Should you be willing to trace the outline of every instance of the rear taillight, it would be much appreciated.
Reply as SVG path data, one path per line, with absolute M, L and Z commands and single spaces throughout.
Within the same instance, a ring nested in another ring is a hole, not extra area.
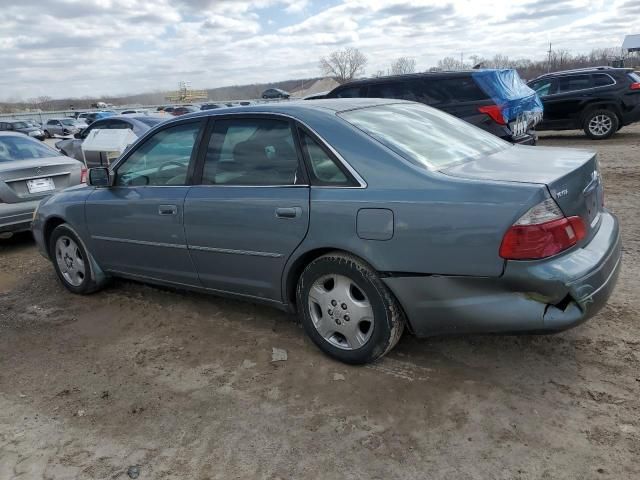
M 640 90 L 640 82 L 635 82 L 631 84 L 630 87 L 631 90 Z
M 586 234 L 585 224 L 579 216 L 565 217 L 553 199 L 547 199 L 529 210 L 504 234 L 499 253 L 502 258 L 514 260 L 529 260 L 546 258 L 557 254 L 577 244 Z
M 88 171 L 86 167 L 82 167 L 81 172 L 80 184 L 81 183 L 87 183 Z
M 501 107 L 497 105 L 489 105 L 487 106 L 482 106 L 478 108 L 478 112 L 489 115 L 495 122 L 501 125 L 506 125 L 503 115 Z

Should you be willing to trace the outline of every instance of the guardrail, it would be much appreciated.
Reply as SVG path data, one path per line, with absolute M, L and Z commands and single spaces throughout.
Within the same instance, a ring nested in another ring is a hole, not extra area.
M 146 109 L 153 113 L 159 106 L 173 106 L 188 105 L 186 104 L 168 104 L 125 106 L 102 109 L 87 109 L 65 110 L 34 112 L 24 112 L 6 113 L 0 114 L 0 120 L 33 120 L 43 124 L 48 120 L 53 118 L 72 117 L 79 113 L 83 113 L 96 112 L 106 110 L 111 110 L 117 113 L 132 109 Z M 243 102 L 250 102 L 254 104 L 279 102 L 288 100 L 282 99 L 247 99 L 239 100 L 215 100 L 204 102 L 198 102 L 198 104 L 216 104 L 238 106 Z M 296 100 L 300 98 L 290 98 L 290 100 Z

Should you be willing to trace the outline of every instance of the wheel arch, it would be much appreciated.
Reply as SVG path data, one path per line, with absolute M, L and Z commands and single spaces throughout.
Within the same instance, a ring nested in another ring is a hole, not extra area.
M 296 290 L 299 279 L 306 266 L 316 259 L 328 253 L 332 252 L 343 253 L 355 257 L 368 264 L 373 269 L 377 271 L 370 261 L 358 254 L 343 248 L 333 247 L 319 247 L 308 250 L 294 258 L 285 270 L 285 275 L 283 288 L 284 298 L 284 302 L 292 312 L 297 312 L 296 297 Z
M 613 100 L 595 100 L 585 105 L 580 116 L 580 125 L 583 126 L 586 119 L 589 114 L 595 110 L 604 109 L 613 111 L 618 118 L 618 122 L 622 122 L 622 114 L 621 107 Z
M 52 234 L 56 227 L 67 222 L 61 217 L 56 215 L 50 217 L 45 221 L 43 229 L 43 234 L 44 244 L 49 258 L 51 258 L 50 243 L 51 234 Z

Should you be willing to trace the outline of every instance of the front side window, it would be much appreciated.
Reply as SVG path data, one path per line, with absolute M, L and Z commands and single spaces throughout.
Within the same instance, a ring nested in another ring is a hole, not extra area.
M 302 144 L 310 164 L 313 183 L 324 185 L 342 185 L 349 184 L 349 180 L 345 174 L 336 163 L 315 140 L 306 133 L 301 130 L 300 135 Z
M 557 93 L 566 93 L 581 90 L 587 89 L 592 87 L 590 75 L 572 75 L 570 76 L 560 77 L 557 81 L 558 85 L 557 89 Z
M 409 103 L 381 105 L 348 111 L 339 114 L 342 118 L 412 163 L 430 169 L 436 169 L 450 164 L 473 159 L 509 148 L 510 144 L 491 134 L 457 118 L 425 105 Z
M 546 96 L 552 94 L 552 79 L 544 79 L 532 83 L 530 86 L 539 96 Z
M 176 126 L 159 131 L 141 145 L 117 168 L 115 184 L 119 186 L 165 186 L 186 185 L 187 173 L 191 157 L 200 128 L 200 121 Z
M 268 119 L 233 119 L 215 121 L 204 165 L 202 183 L 210 185 L 292 185 L 296 183 L 299 162 L 291 129 L 287 121 Z

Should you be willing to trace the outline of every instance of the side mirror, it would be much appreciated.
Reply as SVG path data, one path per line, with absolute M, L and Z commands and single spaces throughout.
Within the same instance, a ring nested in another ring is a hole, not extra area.
M 82 137 L 82 131 L 81 131 L 74 133 L 74 138 L 79 139 L 83 138 Z
M 88 185 L 96 187 L 107 187 L 111 186 L 111 181 L 109 169 L 104 167 L 98 167 L 94 168 L 90 168 L 88 172 Z

